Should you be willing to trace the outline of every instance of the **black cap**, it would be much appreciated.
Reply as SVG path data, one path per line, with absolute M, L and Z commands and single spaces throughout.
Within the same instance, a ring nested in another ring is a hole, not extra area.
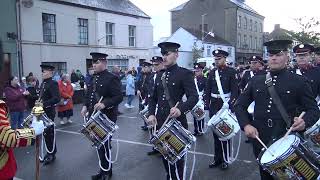
M 275 54 L 279 53 L 283 51 L 288 51 L 289 46 L 293 43 L 292 42 L 291 40 L 270 40 L 272 41 L 265 42 L 264 45 L 265 46 L 267 47 L 267 52 L 271 54 Z
M 151 60 L 149 60 L 153 63 L 159 63 L 163 62 L 163 58 L 159 56 L 153 56 Z
M 148 67 L 152 66 L 152 64 L 148 62 L 146 62 L 146 61 L 142 63 L 143 68 L 144 67 Z
M 45 64 L 41 64 L 40 66 L 42 70 L 54 71 L 55 67 L 54 66 Z
M 198 63 L 194 63 L 194 69 L 204 69 L 204 66 L 202 64 Z
M 256 61 L 263 65 L 264 63 L 263 58 L 260 56 L 251 56 L 249 59 L 250 62 L 255 61 Z
M 92 57 L 93 64 L 94 63 L 98 61 L 104 61 L 108 60 L 106 59 L 108 55 L 103 53 L 95 52 L 91 52 L 90 54 Z
M 320 47 L 316 47 L 314 50 L 314 52 L 315 54 L 320 55 Z
M 169 52 L 178 52 L 178 50 L 180 46 L 180 44 L 172 42 L 161 42 L 163 43 L 159 43 L 158 46 L 160 49 L 161 47 L 161 54 L 164 55 L 168 53 Z
M 215 50 L 212 52 L 213 56 L 221 56 L 221 55 L 225 57 L 226 57 L 230 54 L 229 53 L 223 50 L 219 49 Z
M 310 53 L 314 51 L 314 47 L 312 45 L 308 44 L 300 44 L 296 45 L 293 49 L 293 51 L 296 55 Z

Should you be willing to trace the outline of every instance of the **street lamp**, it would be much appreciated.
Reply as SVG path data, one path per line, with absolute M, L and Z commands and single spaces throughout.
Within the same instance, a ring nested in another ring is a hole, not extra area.
M 202 25 L 202 39 L 201 39 L 203 42 L 204 38 L 204 17 L 208 14 L 206 13 L 207 14 L 203 14 L 201 15 Z

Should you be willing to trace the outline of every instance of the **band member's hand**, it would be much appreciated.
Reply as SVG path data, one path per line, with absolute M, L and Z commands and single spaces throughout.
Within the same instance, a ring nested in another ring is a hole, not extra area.
M 84 105 L 81 111 L 81 114 L 84 118 L 86 115 L 87 111 L 87 107 L 85 106 Z
M 303 131 L 305 128 L 305 122 L 302 118 L 296 117 L 294 118 L 294 122 L 292 126 L 292 131 Z
M 154 115 L 150 115 L 148 118 L 146 123 L 151 126 L 155 126 L 157 121 L 155 116 Z
M 139 97 L 140 99 L 141 94 L 140 90 L 137 90 L 137 94 Z
M 106 106 L 102 103 L 97 103 L 96 105 L 95 103 L 94 109 L 98 111 L 104 109 L 105 107 Z
M 256 128 L 249 124 L 244 127 L 245 134 L 247 137 L 256 138 L 254 137 L 259 136 L 258 132 Z
M 30 95 L 29 91 L 25 91 L 24 90 L 23 95 L 27 96 Z
M 180 116 L 181 114 L 181 112 L 178 108 L 174 107 L 170 109 L 170 113 L 171 117 L 176 118 Z

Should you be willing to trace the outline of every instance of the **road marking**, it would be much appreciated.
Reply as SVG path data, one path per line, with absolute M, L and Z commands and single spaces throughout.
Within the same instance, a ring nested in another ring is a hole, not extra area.
M 152 147 L 153 145 L 145 143 L 133 141 L 128 140 L 118 139 L 115 138 L 112 140 L 116 141 L 137 145 L 141 145 L 145 146 Z M 188 151 L 189 153 L 197 155 L 202 155 L 210 157 L 214 157 L 214 155 L 212 154 L 205 153 L 192 151 Z M 81 133 L 77 132 L 64 130 L 60 129 L 56 129 L 56 131 L 66 133 L 77 135 L 82 135 Z M 237 159 L 237 161 L 239 161 L 247 163 L 252 163 L 252 161 L 246 160 L 241 160 Z

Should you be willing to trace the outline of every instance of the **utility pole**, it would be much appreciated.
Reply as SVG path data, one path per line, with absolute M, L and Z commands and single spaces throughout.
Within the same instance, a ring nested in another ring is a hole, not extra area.
M 202 14 L 201 16 L 202 26 L 201 24 L 202 28 L 201 27 L 202 31 L 202 39 L 201 39 L 203 43 L 204 37 L 204 17 L 208 14 Z

